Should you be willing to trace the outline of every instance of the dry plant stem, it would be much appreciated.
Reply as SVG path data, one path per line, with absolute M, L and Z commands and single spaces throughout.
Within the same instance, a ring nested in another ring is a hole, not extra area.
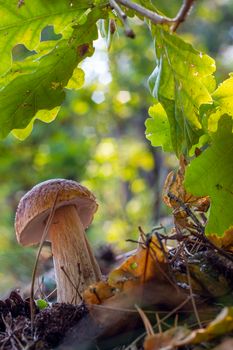
M 144 324 L 144 326 L 146 330 L 146 332 L 148 336 L 152 336 L 154 335 L 154 331 L 152 326 L 149 320 L 143 310 L 136 305 L 135 306 L 135 307 L 137 310 Z
M 194 297 L 193 292 L 192 286 L 190 273 L 188 264 L 187 260 L 185 260 L 186 264 L 186 269 L 188 281 L 190 293 L 191 301 L 192 303 L 195 316 L 196 317 L 199 328 L 203 328 L 201 323 L 200 319 L 196 305 Z
M 165 316 L 160 320 L 161 323 L 168 319 L 174 314 L 179 311 L 180 307 L 181 308 L 190 301 L 191 297 L 189 296 L 180 304 Z M 129 350 L 133 349 L 133 346 L 141 339 L 146 335 L 146 332 L 144 332 L 136 338 L 131 344 L 124 349 L 125 350 Z M 157 323 L 153 326 L 153 330 L 156 327 L 158 327 Z
M 193 221 L 195 225 L 195 230 L 198 232 L 192 232 L 190 233 L 201 241 L 205 243 L 210 247 L 215 250 L 220 254 L 232 261 L 233 261 L 233 257 L 232 254 L 226 252 L 222 249 L 214 245 L 205 235 L 205 227 L 203 226 L 195 215 L 190 208 L 177 197 L 169 192 L 168 194 L 169 198 L 170 198 L 176 201 L 179 203 L 181 208 L 185 210 L 185 211 Z
M 73 298 L 70 302 L 70 303 L 75 304 L 77 304 L 77 297 L 78 299 L 78 300 L 82 300 L 82 296 L 79 291 L 80 282 L 80 280 L 78 285 L 76 285 L 74 284 L 70 277 L 67 273 L 63 266 L 61 266 L 61 269 L 67 278 L 70 284 L 72 285 L 76 292 L 75 299 Z M 79 275 L 80 278 L 81 276 L 81 274 L 77 274 Z
M 50 228 L 50 236 L 52 244 L 52 249 L 54 260 L 55 275 L 57 282 L 57 301 L 60 302 L 70 303 L 74 300 L 80 303 L 81 299 L 77 295 L 77 287 L 80 295 L 90 284 L 95 283 L 101 279 L 101 273 L 94 256 L 90 248 L 87 244 L 84 227 L 78 215 L 76 208 L 72 205 L 57 209 L 55 213 L 53 223 Z M 78 271 L 78 264 L 80 267 L 81 277 Z
M 56 208 L 56 205 L 58 197 L 59 192 L 58 190 L 54 201 L 53 206 L 50 212 L 43 234 L 41 238 L 40 244 L 38 249 L 36 258 L 33 270 L 32 277 L 31 287 L 30 294 L 30 304 L 31 322 L 32 334 L 34 325 L 33 320 L 34 322 L 34 288 L 36 273 L 40 255 L 43 245 L 44 242 L 48 234 L 51 223 L 53 219 Z

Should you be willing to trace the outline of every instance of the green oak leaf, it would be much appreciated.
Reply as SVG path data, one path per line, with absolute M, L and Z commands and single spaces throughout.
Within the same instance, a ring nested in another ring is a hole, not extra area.
M 39 120 L 44 121 L 42 122 L 48 123 L 52 122 L 56 117 L 60 109 L 60 107 L 56 107 L 51 110 L 39 110 L 26 127 L 27 128 L 19 129 L 14 129 L 12 130 L 12 134 L 17 138 L 22 141 L 28 137 L 31 133 L 32 132 L 34 123 L 36 119 Z
M 208 130 L 212 132 L 216 131 L 218 126 L 218 122 L 222 115 L 227 114 L 232 117 L 233 117 L 233 75 L 230 75 L 230 78 L 229 78 L 219 85 L 212 95 L 213 101 L 214 101 L 211 109 L 207 112 L 209 117 L 208 118 Z
M 164 151 L 171 152 L 172 150 L 172 146 L 169 123 L 166 112 L 160 103 L 157 104 L 149 108 L 149 114 L 151 118 L 148 118 L 145 123 L 146 127 L 146 138 L 151 141 L 152 146 L 156 146 L 154 147 L 160 146 L 162 147 Z
M 80 89 L 83 85 L 85 81 L 85 76 L 84 71 L 80 68 L 75 68 L 75 69 L 72 76 L 68 82 L 67 86 L 65 87 L 68 89 L 75 90 Z
M 34 50 L 40 42 L 41 31 L 48 25 L 53 25 L 56 33 L 62 33 L 70 26 L 76 23 L 81 15 L 93 4 L 93 1 L 87 0 L 78 0 L 66 1 L 62 0 L 50 1 L 39 0 L 33 1 L 26 1 L 24 5 L 20 6 L 17 6 L 17 1 L 8 0 L 0 1 L 1 22 L 0 23 L 0 46 L 1 58 L 0 75 L 7 71 L 11 66 L 11 51 L 14 46 L 19 43 L 23 44 L 30 50 Z
M 35 71 L 39 64 L 39 59 L 44 55 L 48 54 L 54 47 L 54 42 L 52 41 L 44 41 L 40 43 L 41 44 L 37 47 L 37 51 L 36 53 L 29 56 L 22 61 L 15 61 L 7 72 L 1 76 L 0 77 L 0 90 L 3 88 L 19 75 L 27 74 L 31 73 Z
M 212 74 L 215 70 L 215 64 L 213 59 L 208 56 L 197 51 L 189 44 L 185 42 L 174 34 L 170 34 L 160 26 L 156 26 L 154 30 L 155 37 L 156 67 L 149 79 L 149 84 L 152 95 L 161 103 L 166 112 L 170 126 L 170 131 L 173 148 L 177 155 L 183 153 L 187 154 L 189 149 L 195 144 L 197 144 L 199 138 L 203 133 L 199 112 L 199 107 L 203 104 L 212 103 L 211 93 L 215 86 Z
M 209 234 L 223 235 L 226 230 L 231 226 L 233 226 L 233 171 L 233 140 L 232 127 L 233 121 L 228 115 L 220 119 L 217 132 L 212 134 L 210 147 L 203 152 L 200 156 L 193 160 L 186 170 L 185 182 L 184 182 L 186 190 L 194 195 L 201 196 L 210 196 L 211 204 L 208 222 L 206 228 L 206 233 Z
M 39 59 L 39 63 L 36 68 L 32 73 L 19 75 L 9 83 L 6 87 L 0 90 L 0 137 L 5 137 L 12 129 L 22 129 L 26 127 L 39 110 L 51 110 L 61 105 L 65 98 L 65 93 L 64 89 L 67 85 L 78 63 L 88 56 L 92 55 L 94 50 L 92 43 L 98 36 L 96 24 L 97 20 L 103 16 L 103 11 L 97 8 L 88 15 L 86 23 L 75 28 L 72 37 L 68 40 L 63 39 L 59 41 L 54 49 L 44 56 Z

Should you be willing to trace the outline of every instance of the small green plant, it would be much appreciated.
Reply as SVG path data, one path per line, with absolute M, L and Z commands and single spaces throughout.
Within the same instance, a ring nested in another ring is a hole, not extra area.
M 37 299 L 36 302 L 36 304 L 40 311 L 41 310 L 42 310 L 48 307 L 49 305 L 49 304 L 46 300 L 42 299 Z

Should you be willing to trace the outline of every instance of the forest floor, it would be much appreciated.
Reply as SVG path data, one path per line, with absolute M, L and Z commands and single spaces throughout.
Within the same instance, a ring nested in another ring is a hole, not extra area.
M 12 291 L 7 299 L 0 302 L 0 349 L 74 349 L 123 349 L 134 350 L 139 349 L 152 350 L 167 349 L 200 350 L 204 349 L 225 350 L 233 348 L 233 258 L 232 254 L 223 250 L 218 251 L 194 236 L 188 236 L 181 242 L 177 242 L 177 247 L 168 249 L 164 244 L 158 245 L 159 240 L 164 238 L 158 234 L 153 233 L 140 245 L 138 249 L 117 268 L 113 269 L 110 273 L 106 284 L 97 285 L 94 296 L 89 290 L 84 296 L 84 301 L 79 305 L 52 303 L 42 310 L 34 303 L 34 319 L 31 323 L 30 298 L 24 300 L 17 291 Z M 96 292 L 101 294 L 110 282 L 115 285 L 114 295 L 109 298 L 104 297 L 96 302 Z M 130 276 L 128 267 L 137 263 L 144 267 L 137 276 L 135 269 Z M 152 252 L 156 252 L 155 260 Z M 161 255 L 157 254 L 160 248 Z M 166 258 L 161 258 L 164 253 Z M 117 281 L 115 278 L 117 271 Z
M 163 200 L 172 210 L 174 226 L 168 234 L 162 226 L 153 228 L 150 233 L 145 234 L 139 226 L 139 237 L 136 250 L 121 256 L 120 262 L 111 250 L 103 250 L 100 261 L 104 264 L 102 270 L 105 275 L 102 280 L 87 288 L 83 294 L 83 300 L 79 305 L 51 302 L 47 302 L 47 297 L 42 295 L 42 303 L 35 302 L 34 297 L 23 299 L 17 291 L 13 291 L 7 299 L 0 302 L 0 350 L 37 350 L 41 349 L 88 350 L 176 350 L 233 350 L 233 230 L 227 230 L 221 238 L 214 235 L 205 236 L 206 214 L 210 204 L 209 197 L 195 197 L 186 192 L 183 186 L 185 162 L 181 160 L 180 167 L 176 173 L 172 172 L 168 175 L 164 188 Z

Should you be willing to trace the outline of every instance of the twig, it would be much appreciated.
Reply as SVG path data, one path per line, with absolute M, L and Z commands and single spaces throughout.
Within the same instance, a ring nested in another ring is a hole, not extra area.
M 133 39 L 134 37 L 135 39 L 135 34 L 131 28 L 130 27 L 128 23 L 127 15 L 124 12 L 121 8 L 117 3 L 115 0 L 110 0 L 109 2 L 111 7 L 115 10 L 119 17 L 119 18 L 123 24 L 125 33 L 126 36 Z
M 70 277 L 66 271 L 65 270 L 64 266 L 61 266 L 61 269 L 64 273 L 70 283 L 75 290 L 76 291 L 76 295 L 75 299 L 77 296 L 77 294 L 82 301 L 82 297 L 78 289 L 80 282 L 80 280 L 78 286 L 75 286 L 75 285 L 72 281 Z
M 156 318 L 158 330 L 160 334 L 163 333 L 161 323 L 161 321 L 159 317 L 159 313 L 157 312 L 155 313 L 156 317 Z
M 33 335 L 33 331 L 34 311 L 34 288 L 36 273 L 40 255 L 43 245 L 44 242 L 46 238 L 51 224 L 53 219 L 56 208 L 56 206 L 58 198 L 59 191 L 58 190 L 51 210 L 45 227 L 41 238 L 39 247 L 38 249 L 34 267 L 33 269 L 32 278 L 31 288 L 30 295 L 30 307 L 31 325 L 32 333 Z
M 157 264 L 156 266 L 165 279 L 174 287 L 177 293 L 179 292 L 179 290 L 178 286 L 174 283 L 168 274 L 166 274 L 166 273 L 160 265 L 161 264 L 157 256 L 155 251 L 152 249 L 151 248 L 149 252 L 149 247 L 148 249 L 149 253 L 152 258 Z M 169 264 L 167 265 L 170 270 L 170 265 Z
M 143 310 L 136 305 L 135 306 L 135 307 L 137 310 L 144 324 L 144 326 L 146 330 L 147 335 L 153 336 L 154 335 L 154 331 L 152 326 L 149 320 L 145 314 Z
M 205 243 L 210 247 L 215 250 L 222 255 L 232 261 L 233 261 L 233 256 L 222 249 L 218 247 L 208 239 L 205 235 L 205 229 L 204 227 L 192 211 L 185 203 L 172 193 L 168 192 L 168 197 L 173 200 L 179 203 L 180 207 L 185 210 L 185 211 L 188 215 L 193 221 L 195 225 L 195 228 L 198 232 L 191 231 L 192 235 L 199 239 Z
M 160 226 L 156 226 L 152 227 L 151 232 L 152 233 L 154 233 L 154 231 L 163 230 L 165 235 L 167 235 L 167 229 L 164 225 L 160 223 Z
M 197 227 L 199 232 L 201 232 L 201 234 L 204 234 L 204 227 L 200 222 L 198 219 L 194 214 L 190 208 L 181 200 L 176 196 L 170 192 L 169 191 L 167 195 L 168 197 L 168 198 L 173 200 L 177 202 L 180 206 L 181 208 L 185 210 L 185 211 L 188 215 L 193 221 L 194 223 Z
M 137 3 L 132 2 L 129 0 L 115 0 L 113 1 L 117 3 L 118 6 L 118 3 L 128 8 L 133 10 L 144 17 L 149 19 L 152 23 L 157 24 L 165 24 L 172 25 L 172 32 L 176 31 L 180 24 L 185 21 L 190 9 L 192 6 L 195 0 L 184 0 L 182 5 L 176 16 L 177 17 L 171 18 L 164 16 L 162 16 L 142 6 Z M 112 1 L 110 0 L 110 5 Z
M 194 232 L 191 234 L 196 237 L 203 241 L 203 242 L 211 248 L 216 251 L 221 255 L 228 259 L 228 260 L 233 261 L 233 256 L 232 254 L 225 251 L 217 246 L 208 239 L 205 235 L 201 236 L 198 234 Z
M 178 28 L 181 23 L 184 22 L 195 0 L 184 0 L 182 5 L 176 17 L 175 18 L 175 23 L 172 28 L 172 31 L 175 32 Z
M 174 22 L 174 20 L 166 17 L 161 16 L 154 12 L 145 8 L 142 6 L 136 3 L 134 3 L 129 0 L 117 0 L 117 2 L 126 7 L 131 9 L 145 17 L 151 20 L 152 23 L 157 24 L 169 23 Z
M 6 321 L 3 315 L 1 317 L 3 322 L 5 326 L 6 332 L 8 336 L 3 343 L 1 347 L 1 349 L 4 349 L 6 343 L 10 340 L 12 348 L 13 349 L 17 350 L 19 346 L 19 348 L 22 350 L 26 349 L 25 348 L 21 342 L 14 333 L 18 333 L 17 332 L 22 330 L 22 327 L 17 326 L 19 327 L 14 328 L 13 324 L 12 319 L 10 324 Z M 12 341 L 15 341 L 18 345 L 18 347 L 15 346 L 15 343 Z
M 199 328 L 203 328 L 203 327 L 201 323 L 200 319 L 196 305 L 194 297 L 193 292 L 192 286 L 190 273 L 187 261 L 185 258 L 186 267 L 187 277 L 189 286 L 191 302 L 192 302 L 194 313 L 197 320 L 197 321 Z
M 169 318 L 181 308 L 189 302 L 191 298 L 189 295 L 186 299 L 180 304 L 169 313 L 160 320 L 161 323 L 168 319 Z M 143 338 L 146 334 L 146 332 L 144 332 L 139 336 L 128 346 L 123 350 L 131 350 L 133 345 L 137 344 L 138 341 Z M 153 328 L 158 325 L 156 324 Z
M 51 291 L 46 297 L 46 300 L 49 301 L 49 298 L 57 291 L 57 287 Z

